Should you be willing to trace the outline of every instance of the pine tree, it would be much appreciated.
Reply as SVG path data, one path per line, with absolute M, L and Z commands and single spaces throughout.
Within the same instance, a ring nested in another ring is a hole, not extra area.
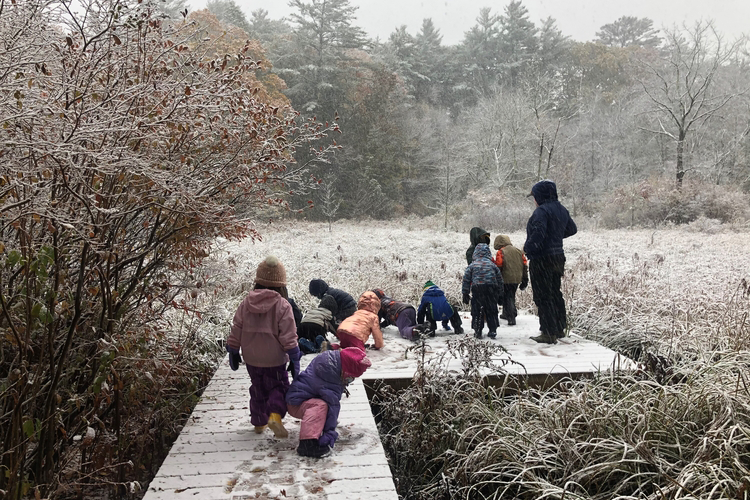
M 466 33 L 461 48 L 462 56 L 465 60 L 464 67 L 464 72 L 470 83 L 480 94 L 487 94 L 492 86 L 497 83 L 498 66 L 499 16 L 491 13 L 491 8 L 482 8 L 476 20 L 477 24 Z
M 518 77 L 530 64 L 537 50 L 538 44 L 536 36 L 538 30 L 528 16 L 528 11 L 522 4 L 521 0 L 513 0 L 506 6 L 504 14 L 500 18 L 500 28 L 499 47 L 505 75 L 510 85 L 515 86 L 518 82 Z
M 206 7 L 211 13 L 215 15 L 217 19 L 223 23 L 238 27 L 248 33 L 250 33 L 250 26 L 243 12 L 234 0 L 209 0 Z
M 289 71 L 282 73 L 290 87 L 288 94 L 299 111 L 330 117 L 341 107 L 346 94 L 345 75 L 352 71 L 350 49 L 363 49 L 366 44 L 366 36 L 362 29 L 354 25 L 356 8 L 347 0 L 292 0 L 289 5 L 297 9 L 290 17 L 292 23 L 295 42 L 294 53 L 284 65 Z
M 624 47 L 635 46 L 655 48 L 659 46 L 662 39 L 658 36 L 659 30 L 653 28 L 653 20 L 646 18 L 640 18 L 628 16 L 623 16 L 612 23 L 603 25 L 597 33 L 597 42 L 610 46 L 624 48 Z

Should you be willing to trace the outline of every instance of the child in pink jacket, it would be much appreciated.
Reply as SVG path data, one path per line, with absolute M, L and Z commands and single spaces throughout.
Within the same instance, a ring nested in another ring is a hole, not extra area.
M 249 404 L 252 422 L 256 433 L 262 433 L 266 426 L 270 427 L 277 438 L 285 438 L 289 435 L 282 422 L 287 410 L 285 396 L 289 386 L 286 364 L 291 362 L 293 379 L 299 372 L 299 362 L 301 355 L 297 342 L 296 328 L 292 308 L 287 300 L 286 275 L 284 267 L 276 257 L 268 256 L 257 268 L 255 289 L 249 292 L 236 311 L 227 344 L 231 369 L 238 370 L 240 361 L 244 361 L 251 380 Z

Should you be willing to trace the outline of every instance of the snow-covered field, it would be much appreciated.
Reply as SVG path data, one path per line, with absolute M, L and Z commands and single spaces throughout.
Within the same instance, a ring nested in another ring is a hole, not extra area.
M 712 349 L 711 343 L 725 345 L 730 337 L 750 342 L 737 331 L 737 317 L 748 310 L 748 285 L 750 270 L 750 234 L 726 231 L 709 234 L 687 228 L 657 230 L 582 231 L 565 241 L 567 264 L 564 291 L 568 307 L 574 317 L 573 330 L 583 334 L 614 329 L 658 337 L 665 342 L 673 342 L 684 334 Z M 233 313 L 246 291 L 252 288 L 256 265 L 269 253 L 278 256 L 287 270 L 289 292 L 303 310 L 317 305 L 317 301 L 307 291 L 309 280 L 320 277 L 334 287 L 344 289 L 356 297 L 365 290 L 375 287 L 382 288 L 396 299 L 418 304 L 424 282 L 430 279 L 443 288 L 450 299 L 460 304 L 461 277 L 466 266 L 465 251 L 469 244 L 468 234 L 432 229 L 423 221 L 411 220 L 396 222 L 336 222 L 329 233 L 327 224 L 289 221 L 258 228 L 263 236 L 263 241 L 220 242 L 205 269 L 205 287 L 199 290 L 198 305 L 212 321 L 203 323 L 204 334 L 226 337 Z M 528 314 L 535 313 L 530 288 L 517 294 L 519 309 Z M 518 246 L 524 245 L 525 233 L 510 233 L 511 241 Z M 487 228 L 494 239 L 501 229 Z

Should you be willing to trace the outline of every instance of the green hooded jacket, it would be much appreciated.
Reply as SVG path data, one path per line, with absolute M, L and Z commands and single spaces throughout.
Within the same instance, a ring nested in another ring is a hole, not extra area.
M 481 228 L 477 227 L 473 227 L 470 231 L 470 236 L 471 246 L 467 249 L 466 254 L 467 264 L 470 265 L 473 260 L 473 254 L 477 244 L 482 243 L 490 244 L 490 233 Z

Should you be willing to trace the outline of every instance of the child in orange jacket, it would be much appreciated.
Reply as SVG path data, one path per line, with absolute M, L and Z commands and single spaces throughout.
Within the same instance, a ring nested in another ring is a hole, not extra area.
M 358 309 L 355 313 L 344 320 L 339 326 L 336 335 L 340 339 L 340 344 L 331 345 L 334 349 L 350 347 L 355 347 L 361 349 L 364 353 L 365 347 L 365 343 L 372 334 L 374 341 L 374 347 L 378 349 L 382 348 L 384 344 L 382 332 L 380 328 L 378 314 L 381 304 L 380 300 L 372 291 L 367 291 L 362 294 L 359 299 L 357 305 Z
M 508 235 L 499 235 L 495 238 L 493 246 L 497 251 L 494 260 L 495 263 L 500 270 L 503 276 L 503 283 L 504 293 L 502 301 L 503 311 L 499 318 L 507 320 L 509 326 L 515 325 L 517 313 L 515 295 L 516 297 L 516 289 L 525 290 L 528 285 L 528 263 L 525 255 L 523 251 L 513 246 Z

